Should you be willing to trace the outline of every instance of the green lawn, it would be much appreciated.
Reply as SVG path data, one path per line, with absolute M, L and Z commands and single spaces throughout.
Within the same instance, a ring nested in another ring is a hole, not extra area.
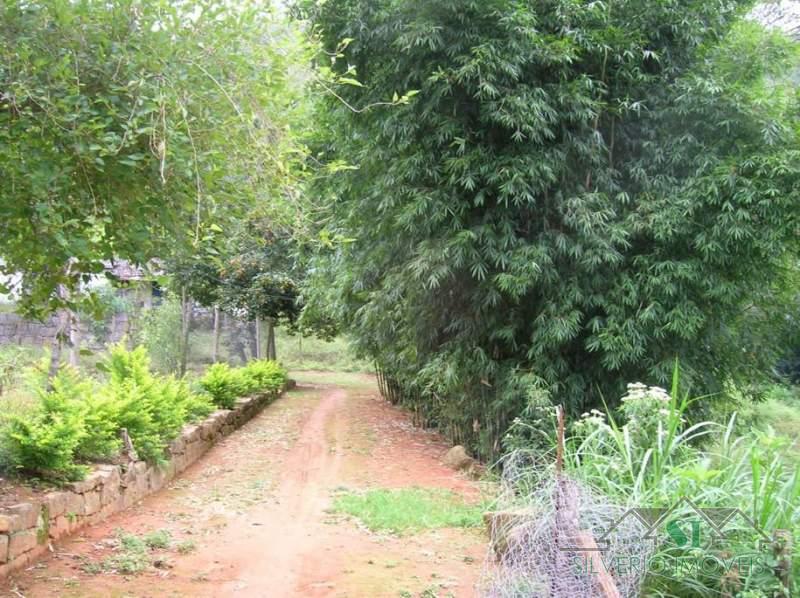
M 334 508 L 336 512 L 347 514 L 360 520 L 372 531 L 383 531 L 399 534 L 427 529 L 454 527 L 476 527 L 481 525 L 483 508 L 479 505 L 469 504 L 456 494 L 447 490 L 421 488 L 375 489 L 361 493 L 349 492 L 338 495 L 334 501 Z

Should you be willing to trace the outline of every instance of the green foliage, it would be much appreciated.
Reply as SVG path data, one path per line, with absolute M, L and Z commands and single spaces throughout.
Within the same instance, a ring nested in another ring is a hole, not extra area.
M 305 337 L 295 334 L 290 334 L 283 328 L 278 328 L 276 332 L 276 343 L 280 350 L 280 360 L 290 371 L 307 370 L 353 372 L 368 372 L 372 370 L 372 364 L 355 356 L 354 352 L 347 339 L 340 337 Z
M 800 480 L 795 457 L 791 453 L 791 439 L 778 435 L 770 428 L 755 428 L 737 438 L 734 414 L 726 426 L 708 421 L 690 425 L 684 416 L 691 400 L 677 393 L 677 382 L 670 394 L 659 388 L 631 384 L 615 416 L 594 410 L 571 425 L 565 452 L 565 466 L 572 475 L 619 503 L 640 507 L 669 507 L 685 496 L 701 507 L 739 508 L 770 536 L 774 530 L 791 530 L 796 536 L 800 531 Z M 777 577 L 742 567 L 734 580 L 707 575 L 702 570 L 689 568 L 682 577 L 652 573 L 647 579 L 645 593 L 649 596 L 708 597 L 721 595 L 723 583 L 733 583 L 736 591 L 746 589 L 763 592 L 759 596 L 771 595 L 780 587 Z M 710 554 L 725 559 L 753 554 L 759 542 L 759 535 L 744 523 L 726 530 L 726 540 L 707 549 Z M 691 556 L 691 547 L 681 548 L 667 541 L 658 547 L 656 558 L 672 559 Z
M 102 286 L 95 294 L 92 304 L 92 310 L 84 316 L 89 320 L 89 330 L 96 340 L 100 342 L 106 342 L 108 335 L 108 321 L 113 315 L 132 312 L 132 303 L 128 297 L 120 293 L 117 287 L 111 284 Z
M 252 387 L 256 390 L 276 391 L 280 389 L 286 381 L 286 370 L 275 361 L 267 360 L 252 360 L 242 368 L 242 375 L 249 380 Z
M 222 408 L 231 409 L 235 406 L 236 399 L 257 392 L 274 392 L 280 390 L 287 378 L 287 371 L 275 362 L 267 360 L 255 360 L 240 368 L 233 368 L 225 363 L 217 363 L 209 367 L 200 381 L 200 385 L 211 397 L 215 405 Z
M 82 416 L 87 435 L 74 452 L 74 458 L 79 461 L 92 461 L 110 459 L 118 453 L 121 445 L 121 440 L 119 436 L 119 422 L 120 406 L 112 396 L 93 385 L 91 394 L 76 398 L 81 402 Z
M 453 493 L 445 490 L 417 488 L 391 490 L 375 489 L 362 493 L 348 493 L 337 496 L 334 502 L 334 509 L 360 519 L 372 531 L 386 531 L 399 534 L 427 529 L 451 527 L 477 527 L 481 525 L 482 509 L 481 505 L 469 504 Z
M 209 367 L 200 381 L 201 386 L 211 397 L 215 405 L 222 408 L 233 409 L 236 398 L 246 395 L 250 389 L 248 384 L 241 374 L 241 368 L 233 368 L 225 363 L 216 363 Z
M 182 317 L 180 301 L 172 295 L 168 295 L 158 304 L 147 310 L 142 311 L 139 319 L 137 333 L 137 341 L 146 348 L 157 370 L 165 373 L 178 371 L 181 363 L 182 337 Z
M 525 411 L 530 395 L 551 394 L 577 414 L 600 405 L 602 396 L 618 397 L 630 377 L 667 384 L 676 356 L 685 365 L 687 382 L 701 393 L 717 391 L 728 377 L 756 382 L 775 364 L 769 347 L 780 350 L 787 281 L 796 262 L 800 161 L 796 133 L 797 97 L 790 76 L 797 62 L 795 45 L 740 18 L 750 3 L 736 0 L 608 3 L 562 0 L 528 3 L 501 0 L 418 2 L 407 0 L 342 0 L 308 4 L 310 17 L 321 28 L 325 62 L 339 74 L 354 71 L 362 85 L 342 85 L 321 110 L 315 149 L 326 169 L 310 195 L 322 204 L 320 250 L 307 299 L 313 313 L 328 311 L 354 338 L 361 352 L 375 360 L 394 397 L 415 409 L 423 418 L 486 455 L 494 453 L 511 420 Z M 418 89 L 405 105 L 377 106 L 381 99 Z
M 142 536 L 138 536 L 122 530 L 117 530 L 114 554 L 105 558 L 100 562 L 86 562 L 83 566 L 84 571 L 91 574 L 97 574 L 102 572 L 132 575 L 140 573 L 148 569 L 153 563 L 153 556 L 150 551 L 170 549 L 172 542 L 172 536 L 168 530 L 163 529 L 150 532 Z M 183 554 L 191 551 L 181 548 L 187 542 L 182 542 L 175 548 Z
M 116 455 L 120 447 L 120 429 L 126 428 L 141 459 L 157 463 L 163 460 L 165 446 L 178 435 L 184 422 L 207 416 L 214 408 L 207 395 L 192 393 L 186 380 L 154 375 L 150 370 L 147 352 L 142 346 L 130 351 L 120 344 L 111 348 L 109 356 L 98 366 L 109 375 L 106 383 L 98 384 L 68 367 L 63 367 L 52 381 L 52 390 L 40 385 L 37 390 L 38 401 L 33 411 L 11 416 L 2 428 L 3 451 L 10 467 L 47 476 L 72 479 L 81 477 L 86 469 L 81 463 L 108 459 Z
M 25 416 L 12 416 L 3 429 L 3 444 L 12 466 L 25 472 L 68 479 L 78 479 L 85 474 L 86 468 L 74 463 L 74 455 L 89 436 L 84 417 L 86 410 L 81 401 L 93 391 L 92 385 L 81 379 L 77 372 L 69 368 L 63 368 L 52 382 L 53 388 L 50 392 L 41 391 L 39 397 L 40 403 L 32 413 Z
M 184 555 L 189 554 L 195 551 L 197 547 L 196 543 L 192 540 L 183 540 L 176 545 L 177 552 Z
M 142 540 L 147 547 L 151 549 L 166 549 L 170 547 L 172 540 L 169 530 L 161 529 L 149 533 L 144 536 Z
M 297 275 L 291 256 L 291 242 L 287 239 L 275 239 L 270 235 L 265 239 L 260 239 L 256 247 L 246 248 L 245 252 L 231 258 L 220 271 L 221 282 L 220 297 L 222 307 L 230 313 L 241 314 L 248 320 L 259 318 L 271 318 L 278 322 L 293 323 L 299 314 L 298 288 L 295 279 Z
M 348 341 L 341 337 L 326 340 L 318 337 L 305 337 L 290 331 L 285 327 L 277 327 L 275 331 L 275 342 L 280 355 L 280 362 L 288 371 L 308 370 L 350 372 L 370 372 L 374 367 L 367 361 L 358 359 Z M 206 330 L 192 330 L 190 344 L 191 349 L 190 362 L 207 364 L 212 362 L 213 332 Z M 230 362 L 236 358 L 223 341 L 218 359 Z
M 157 377 L 152 374 L 146 349 L 140 346 L 129 352 L 123 345 L 119 344 L 111 349 L 108 357 L 103 364 L 103 369 L 107 371 L 109 380 L 103 390 L 116 407 L 116 428 L 126 428 L 140 457 L 149 461 L 158 462 L 163 461 L 165 445 L 179 434 L 182 424 L 190 419 L 207 415 L 213 408 L 207 399 L 192 394 L 186 381 L 172 377 Z
M 148 553 L 148 546 L 144 540 L 135 535 L 119 530 L 117 536 L 118 545 L 113 555 L 105 558 L 99 566 L 89 567 L 89 573 L 99 573 L 100 571 L 115 572 L 125 575 L 139 574 L 150 566 L 150 557 Z
M 115 257 L 145 264 L 148 259 L 200 248 L 205 237 L 235 216 L 265 203 L 275 204 L 275 192 L 287 183 L 295 160 L 287 131 L 304 79 L 290 68 L 305 59 L 302 38 L 286 24 L 283 11 L 274 10 L 268 3 L 245 1 L 233 5 L 203 0 L 188 5 L 168 0 L 127 1 L 71 0 L 30 1 L 4 0 L 0 5 L 0 86 L 5 90 L 0 104 L 0 217 L 12 233 L 4 238 L 2 273 L 26 273 L 19 286 L 25 311 L 39 313 L 63 303 L 55 293 L 58 283 L 76 291 L 87 276 L 103 272 L 103 261 Z
M 21 370 L 31 362 L 31 352 L 25 348 L 14 346 L 5 346 L 0 348 L 0 395 L 8 391 L 14 384 Z

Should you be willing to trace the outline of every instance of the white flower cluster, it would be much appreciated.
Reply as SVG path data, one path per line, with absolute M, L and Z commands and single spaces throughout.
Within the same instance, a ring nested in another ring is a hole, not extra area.
M 578 430 L 586 427 L 593 428 L 606 427 L 606 414 L 598 409 L 591 409 L 590 412 L 586 412 L 581 415 L 581 420 L 577 421 L 574 425 Z
M 648 387 L 646 384 L 638 383 L 631 383 L 627 385 L 627 394 L 621 400 L 625 402 L 641 400 L 655 400 L 664 403 L 669 403 L 671 400 L 669 393 L 663 388 L 655 386 Z
M 649 435 L 654 426 L 658 428 L 659 434 L 663 433 L 662 423 L 670 418 L 672 414 L 670 407 L 672 400 L 668 392 L 663 388 L 656 386 L 650 386 L 640 383 L 633 383 L 628 385 L 626 394 L 622 399 L 622 409 L 627 419 L 626 426 L 631 430 L 636 430 L 639 435 Z M 683 417 L 680 422 L 684 422 Z

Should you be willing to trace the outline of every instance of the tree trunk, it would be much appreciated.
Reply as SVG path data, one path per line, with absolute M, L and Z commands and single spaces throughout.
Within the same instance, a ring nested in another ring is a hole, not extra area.
M 262 335 L 262 330 L 261 321 L 260 317 L 256 317 L 255 322 L 256 346 L 256 351 L 255 355 L 256 359 L 262 359 L 262 346 L 263 342 Z
M 65 308 L 60 308 L 57 313 L 57 327 L 51 347 L 50 362 L 48 370 L 48 380 L 47 389 L 52 391 L 52 381 L 57 374 L 60 366 L 63 346 L 64 341 L 68 338 L 70 322 L 70 316 L 69 311 Z M 66 289 L 63 285 L 59 285 L 57 289 L 57 295 L 62 299 L 66 299 L 67 295 Z
M 78 367 L 79 363 L 80 343 L 80 323 L 78 314 L 73 312 L 68 312 L 69 332 L 69 344 L 70 348 L 69 355 L 69 362 L 71 366 Z
M 182 376 L 187 372 L 189 346 L 189 335 L 193 312 L 191 299 L 189 298 L 185 288 L 183 288 L 181 297 L 182 331 L 180 350 L 180 362 L 179 375 Z
M 215 305 L 213 309 L 214 319 L 214 332 L 212 360 L 216 364 L 219 360 L 220 336 L 221 332 L 220 311 L 219 306 Z
M 266 358 L 270 360 L 277 360 L 276 354 L 274 323 L 274 318 L 267 318 L 266 322 L 267 324 L 267 351 Z

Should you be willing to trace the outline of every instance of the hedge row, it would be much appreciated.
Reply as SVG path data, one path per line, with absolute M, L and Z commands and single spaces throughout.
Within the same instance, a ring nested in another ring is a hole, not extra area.
M 258 361 L 236 370 L 220 364 L 213 365 L 201 380 L 199 392 L 193 391 L 186 379 L 157 375 L 152 372 L 148 353 L 142 346 L 130 351 L 120 344 L 112 348 L 108 357 L 97 366 L 108 374 L 102 383 L 81 374 L 73 368 L 63 367 L 47 388 L 43 381 L 36 390 L 37 401 L 33 410 L 23 415 L 15 415 L 8 418 L 0 434 L 6 468 L 49 478 L 70 480 L 81 479 L 88 470 L 86 463 L 113 459 L 122 450 L 121 429 L 127 431 L 138 457 L 152 463 L 163 462 L 167 444 L 177 436 L 185 423 L 205 417 L 217 407 L 231 408 L 236 397 L 279 389 L 286 380 L 286 372 L 275 363 Z
M 200 382 L 201 387 L 210 395 L 214 403 L 221 408 L 232 409 L 237 398 L 259 392 L 267 392 L 279 390 L 287 380 L 287 371 L 274 361 L 262 360 L 255 360 L 240 368 L 233 368 L 224 363 L 218 363 L 209 367 Z

